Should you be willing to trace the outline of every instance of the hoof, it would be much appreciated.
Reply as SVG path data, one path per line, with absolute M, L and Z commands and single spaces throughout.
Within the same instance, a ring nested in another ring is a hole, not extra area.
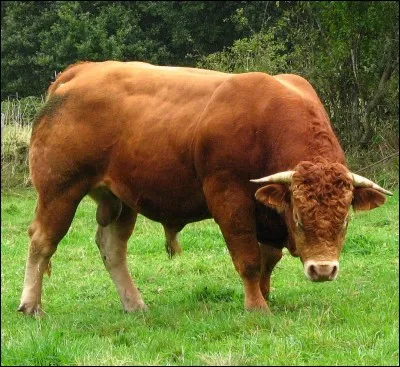
M 41 309 L 40 305 L 30 306 L 29 306 L 26 304 L 22 304 L 18 307 L 17 311 L 23 313 L 24 315 L 28 315 L 37 317 L 41 317 L 43 315 L 43 311 Z
M 245 307 L 246 311 L 253 312 L 261 312 L 270 315 L 272 315 L 272 313 L 268 306 L 266 307 L 252 307 L 254 308 Z
M 262 300 L 258 302 L 254 302 L 250 303 L 251 302 L 246 302 L 245 307 L 246 310 L 249 311 L 259 311 L 263 312 L 267 314 L 272 314 L 267 303 L 266 303 L 264 299 L 262 299 Z
M 174 247 L 170 246 L 167 243 L 166 245 L 166 251 L 169 258 L 171 259 L 177 255 L 181 254 L 183 251 L 181 247 L 179 245 Z
M 146 311 L 148 310 L 148 306 L 141 300 L 142 301 L 137 302 L 137 304 L 128 306 L 124 306 L 124 312 L 129 313 L 140 311 Z

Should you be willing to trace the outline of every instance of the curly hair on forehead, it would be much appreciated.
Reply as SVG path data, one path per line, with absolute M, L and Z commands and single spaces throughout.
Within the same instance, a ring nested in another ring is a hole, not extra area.
M 311 162 L 307 161 L 300 162 L 295 168 L 295 173 L 292 180 L 292 193 L 294 202 L 299 214 L 302 219 L 305 230 L 312 231 L 319 237 L 327 239 L 334 238 L 342 227 L 352 199 L 352 181 L 348 174 L 347 168 L 341 164 L 329 162 L 322 157 Z

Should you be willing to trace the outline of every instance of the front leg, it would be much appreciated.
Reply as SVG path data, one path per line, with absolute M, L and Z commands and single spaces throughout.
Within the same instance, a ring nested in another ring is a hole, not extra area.
M 236 232 L 237 229 L 224 225 L 220 225 L 221 230 L 225 239 L 228 248 L 235 268 L 241 277 L 244 285 L 245 300 L 244 305 L 247 310 L 263 309 L 270 313 L 270 311 L 261 291 L 260 284 L 262 278 L 261 274 L 261 260 L 259 247 L 254 235 L 252 234 L 240 234 Z
M 235 267 L 243 281 L 245 296 L 245 308 L 249 310 L 261 309 L 270 312 L 267 304 L 261 292 L 260 286 L 261 274 L 261 256 L 256 234 L 255 213 L 254 201 L 250 192 L 235 178 L 220 175 L 206 178 L 203 183 L 203 188 L 209 208 L 215 220 L 218 224 L 224 237 Z
M 268 299 L 270 292 L 270 277 L 273 270 L 276 265 L 282 257 L 282 249 L 276 248 L 264 243 L 260 243 L 261 261 L 261 271 L 260 288 L 263 295 L 265 299 Z

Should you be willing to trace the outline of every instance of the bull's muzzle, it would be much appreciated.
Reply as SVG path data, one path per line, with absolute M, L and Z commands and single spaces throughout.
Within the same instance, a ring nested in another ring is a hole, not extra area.
M 337 277 L 339 269 L 339 265 L 338 261 L 319 261 L 307 260 L 304 264 L 304 270 L 306 277 L 312 281 L 318 282 L 335 280 L 334 279 Z

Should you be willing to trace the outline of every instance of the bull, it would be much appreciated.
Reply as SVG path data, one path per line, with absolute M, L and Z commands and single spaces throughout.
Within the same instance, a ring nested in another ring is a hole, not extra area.
M 368 179 L 353 173 L 347 168 L 344 154 L 321 102 L 310 83 L 300 76 L 287 74 L 272 76 L 259 72 L 231 74 L 192 68 L 155 66 L 146 63 L 106 61 L 74 64 L 61 73 L 49 88 L 46 102 L 36 118 L 32 131 L 29 155 L 31 180 L 38 194 L 35 216 L 28 230 L 30 241 L 23 289 L 19 310 L 26 314 L 40 314 L 43 273 L 50 270 L 50 259 L 71 223 L 79 203 L 87 194 L 97 202 L 96 218 L 98 227 L 95 239 L 105 266 L 115 284 L 124 310 L 128 312 L 145 309 L 145 304 L 128 271 L 126 258 L 127 244 L 139 213 L 164 225 L 168 254 L 173 255 L 181 250 L 176 236 L 186 224 L 212 217 L 219 226 L 236 269 L 243 281 L 245 309 L 270 311 L 266 301 L 270 290 L 270 276 L 285 247 L 302 261 L 305 274 L 311 281 L 332 281 L 338 276 L 339 258 L 349 220 L 349 210 L 370 210 L 383 204 L 389 192 Z

